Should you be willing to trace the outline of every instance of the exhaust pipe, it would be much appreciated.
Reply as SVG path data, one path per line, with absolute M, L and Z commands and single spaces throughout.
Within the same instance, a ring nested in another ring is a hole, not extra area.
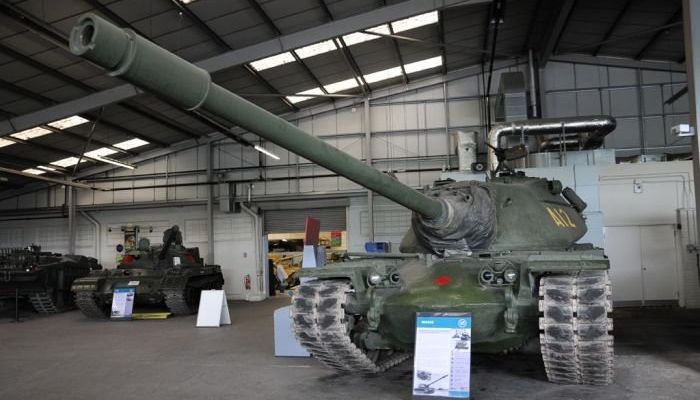
M 489 131 L 487 140 L 490 145 L 487 158 L 487 166 L 489 171 L 494 171 L 499 163 L 493 148 L 499 148 L 501 139 L 506 136 L 513 136 L 556 135 L 566 137 L 566 143 L 570 144 L 570 134 L 578 134 L 584 149 L 599 147 L 602 143 L 605 136 L 614 130 L 616 126 L 616 120 L 610 116 L 593 116 L 589 117 L 578 117 L 554 119 L 543 119 L 515 121 L 508 125 L 504 124 L 495 126 Z

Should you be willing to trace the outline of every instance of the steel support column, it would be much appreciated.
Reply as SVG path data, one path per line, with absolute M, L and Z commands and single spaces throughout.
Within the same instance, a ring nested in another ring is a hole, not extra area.
M 214 264 L 215 251 L 214 240 L 214 211 L 213 207 L 214 199 L 214 185 L 209 184 L 207 188 L 207 229 L 208 247 L 207 264 Z M 207 182 L 213 182 L 213 152 L 212 143 L 208 142 L 206 146 L 207 161 Z
M 370 103 L 369 98 L 365 98 L 363 106 L 364 112 L 364 120 L 363 122 L 365 134 L 365 156 L 367 165 L 372 165 L 371 129 L 371 122 Z M 368 241 L 373 242 L 375 238 L 374 235 L 374 194 L 372 190 L 368 189 L 367 193 L 368 211 L 368 216 L 367 220 L 368 224 Z
M 75 188 L 71 186 L 66 186 L 66 203 L 68 214 L 68 230 L 69 234 L 68 243 L 68 254 L 75 254 L 76 224 L 76 218 L 75 195 Z
M 686 59 L 686 64 L 689 94 L 690 120 L 690 124 L 694 127 L 696 134 L 693 138 L 692 142 L 693 162 L 693 175 L 695 199 L 695 206 L 696 210 L 700 210 L 700 143 L 697 132 L 700 128 L 700 101 L 697 100 L 700 93 L 700 2 L 693 0 L 683 0 L 683 12 L 684 40 Z M 700 218 L 695 222 L 700 229 Z

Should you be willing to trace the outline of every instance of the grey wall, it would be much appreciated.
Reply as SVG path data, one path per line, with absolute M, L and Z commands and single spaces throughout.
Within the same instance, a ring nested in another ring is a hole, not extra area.
M 618 120 L 618 128 L 606 139 L 605 147 L 618 149 L 618 156 L 661 153 L 690 152 L 690 138 L 679 139 L 670 135 L 670 127 L 682 123 L 688 123 L 688 98 L 686 94 L 670 105 L 663 105 L 664 101 L 687 85 L 685 73 L 666 71 L 613 67 L 557 62 L 550 62 L 540 75 L 541 89 L 543 98 L 544 116 L 552 117 L 581 116 L 599 114 L 610 114 Z

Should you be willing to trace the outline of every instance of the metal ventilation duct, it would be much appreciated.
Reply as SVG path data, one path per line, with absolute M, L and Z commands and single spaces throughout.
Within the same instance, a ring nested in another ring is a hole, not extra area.
M 494 148 L 500 148 L 501 139 L 506 136 L 543 136 L 539 142 L 538 152 L 544 146 L 568 145 L 567 141 L 575 140 L 582 149 L 590 149 L 599 147 L 603 142 L 605 136 L 614 130 L 616 126 L 616 120 L 610 116 L 593 116 L 591 117 L 580 117 L 549 119 L 525 120 L 494 126 L 488 134 L 487 143 Z M 489 148 L 487 162 L 489 171 L 493 171 L 499 165 L 494 149 Z M 555 141 L 564 139 L 564 143 Z
M 527 90 L 525 82 L 525 78 L 522 72 L 502 73 L 499 87 L 498 96 L 496 100 L 494 113 L 497 122 L 509 122 L 523 120 L 528 118 L 527 101 Z

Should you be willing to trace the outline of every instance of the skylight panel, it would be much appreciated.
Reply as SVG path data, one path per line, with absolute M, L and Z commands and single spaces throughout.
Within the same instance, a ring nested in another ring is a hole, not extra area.
M 404 68 L 407 74 L 413 73 L 433 68 L 441 66 L 443 61 L 441 56 L 437 56 L 435 57 L 418 61 L 406 64 L 404 64 Z
M 92 158 L 99 158 L 111 155 L 117 153 L 117 151 L 107 148 L 103 147 L 92 151 L 84 153 L 85 156 Z
M 349 46 L 360 43 L 377 39 L 381 36 L 372 35 L 361 32 L 355 32 L 350 34 L 343 36 L 343 41 L 344 39 L 346 45 Z M 385 34 L 390 34 L 389 25 L 382 25 L 372 28 L 366 29 L 367 31 Z
M 423 14 L 419 15 L 405 19 L 399 20 L 391 23 L 392 28 L 395 33 L 402 32 L 417 28 L 423 26 L 432 24 L 437 23 L 439 19 L 437 10 Z
M 11 136 L 18 139 L 27 140 L 50 134 L 51 132 L 50 130 L 40 127 L 37 127 L 25 130 L 12 134 Z
M 0 138 L 0 148 L 5 147 L 11 145 L 16 143 L 9 140 Z
M 296 94 L 295 96 L 287 96 L 287 98 L 290 102 L 295 103 L 296 103 L 310 99 L 314 97 L 304 96 L 302 95 L 320 95 L 324 94 L 322 90 L 319 87 L 297 93 Z
M 70 117 L 55 121 L 48 124 L 50 126 L 59 129 L 66 129 L 83 124 L 90 121 L 80 116 L 75 115 Z
M 293 62 L 296 60 L 290 52 L 286 52 L 276 55 L 272 56 L 255 61 L 251 62 L 250 64 L 256 71 L 260 71 L 268 69 L 282 65 L 288 63 Z
M 364 80 L 368 83 L 374 83 L 380 81 L 385 80 L 399 76 L 401 76 L 402 72 L 401 67 L 397 66 L 392 68 L 387 69 L 364 75 Z
M 69 167 L 74 165 L 78 163 L 78 158 L 76 157 L 70 157 L 56 161 L 50 163 L 51 165 L 55 165 L 61 167 Z M 82 162 L 86 162 L 88 161 L 84 159 L 80 161 Z
M 303 59 L 325 53 L 332 51 L 337 50 L 337 47 L 333 40 L 328 40 L 326 41 L 307 46 L 296 49 L 295 52 L 299 58 Z
M 46 172 L 38 169 L 29 168 L 21 171 L 23 172 L 35 175 L 40 175 L 45 173 Z
M 150 143 L 146 141 L 141 139 L 135 138 L 129 140 L 117 143 L 112 146 L 125 150 L 129 150 L 134 148 L 143 146 L 148 144 Z
M 353 88 L 358 87 L 357 81 L 353 78 L 333 83 L 328 85 L 324 85 L 324 87 L 328 93 L 335 93 Z

